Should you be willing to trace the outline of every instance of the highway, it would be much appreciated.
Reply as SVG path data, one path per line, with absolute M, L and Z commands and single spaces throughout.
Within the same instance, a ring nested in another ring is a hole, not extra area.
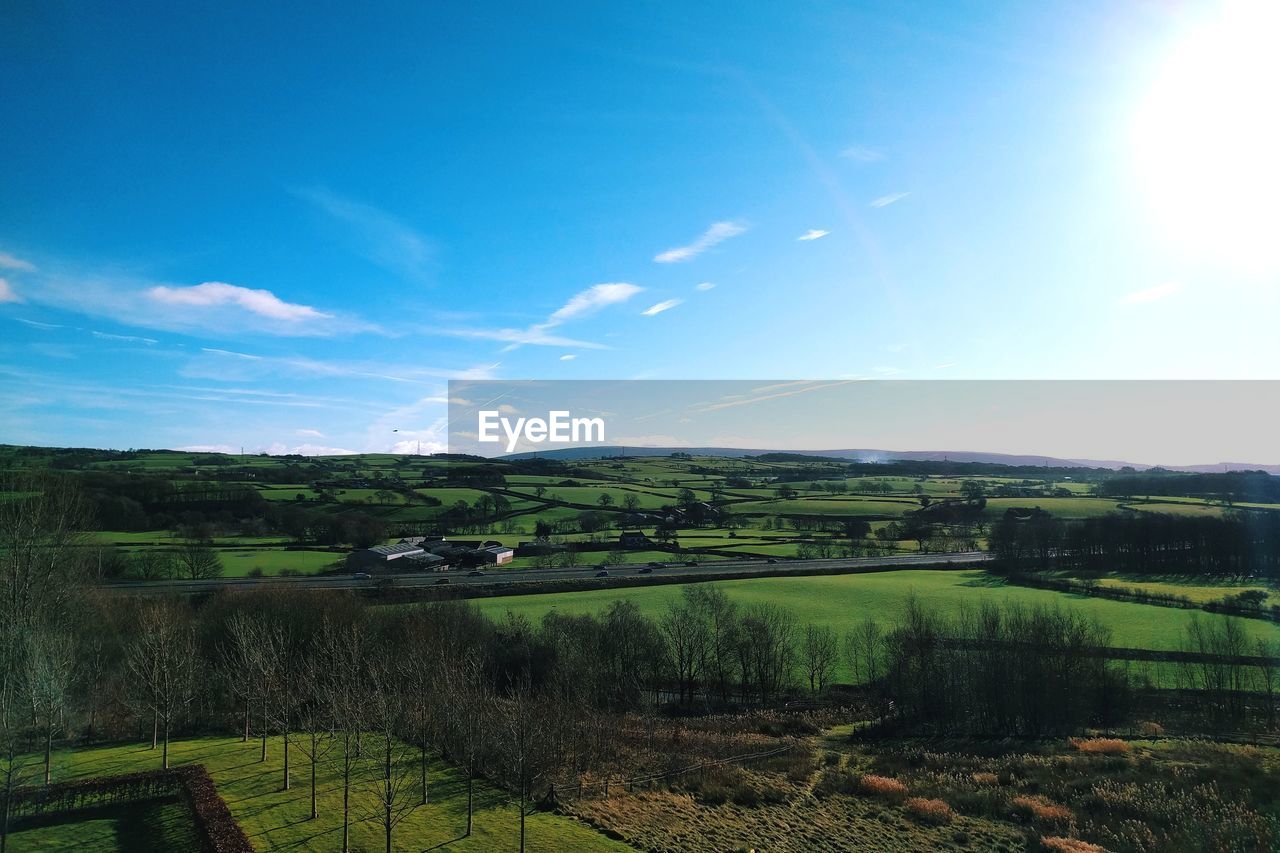
M 376 575 L 370 578 L 359 578 L 351 574 L 270 578 L 223 578 L 207 580 L 120 582 L 102 585 L 101 589 L 115 593 L 144 595 L 208 593 L 223 589 L 244 589 L 267 584 L 288 585 L 311 589 L 352 589 L 373 588 L 382 582 L 398 588 L 433 587 L 446 579 L 451 586 L 503 586 L 596 579 L 602 570 L 599 566 L 582 566 L 572 568 L 537 569 L 533 568 L 509 569 L 481 568 L 475 576 L 470 569 L 454 569 L 442 572 L 422 572 Z M 974 564 L 988 561 L 990 556 L 987 552 L 969 551 L 946 553 L 808 560 L 782 559 L 772 563 L 762 559 L 714 561 L 691 566 L 668 561 L 661 569 L 644 563 L 609 566 L 606 570 L 610 579 L 686 578 L 733 576 L 738 577 L 821 574 L 950 564 Z

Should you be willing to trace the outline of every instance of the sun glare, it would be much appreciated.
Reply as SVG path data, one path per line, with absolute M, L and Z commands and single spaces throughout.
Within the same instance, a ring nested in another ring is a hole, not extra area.
M 1183 249 L 1246 269 L 1269 272 L 1280 270 L 1280 1 L 1251 0 L 1224 4 L 1216 15 L 1190 30 L 1165 57 L 1134 119 L 1133 136 L 1137 171 L 1162 230 Z

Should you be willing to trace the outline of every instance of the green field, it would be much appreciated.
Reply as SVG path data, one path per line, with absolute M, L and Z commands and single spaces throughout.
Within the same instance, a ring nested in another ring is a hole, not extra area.
M 1264 581 L 1259 581 L 1251 585 L 1242 585 L 1236 582 L 1224 581 L 1220 584 L 1205 578 L 1172 578 L 1160 581 L 1152 581 L 1141 576 L 1133 576 L 1125 575 L 1098 579 L 1099 585 L 1106 586 L 1133 588 L 1163 594 L 1182 595 L 1197 603 L 1205 603 L 1250 590 L 1262 590 L 1268 593 L 1267 604 L 1280 603 L 1280 594 L 1276 589 L 1267 587 Z
M 234 737 L 209 737 L 170 743 L 171 765 L 204 764 L 238 823 L 257 849 L 340 850 L 342 802 L 341 776 L 335 763 L 320 764 L 318 818 L 309 821 L 309 765 L 296 746 L 291 752 L 291 791 L 281 792 L 281 740 L 270 739 L 267 763 L 258 763 L 259 742 L 242 743 Z M 429 769 L 431 804 L 417 808 L 395 829 L 395 850 L 431 850 L 482 851 L 515 849 L 518 839 L 518 813 L 504 792 L 477 781 L 475 819 L 472 837 L 460 838 L 465 826 L 466 780 L 447 764 L 436 759 Z M 11 851 L 73 849 L 130 851 L 145 849 L 116 832 L 118 817 L 63 823 L 31 830 Z M 55 781 L 158 769 L 159 753 L 141 744 L 58 753 L 55 766 Z M 567 817 L 541 812 L 528 817 L 528 847 L 532 850 L 620 851 L 630 849 Z M 360 820 L 376 806 L 368 787 L 376 772 L 375 763 L 361 763 L 360 775 L 351 792 L 353 820 L 351 842 L 352 850 L 383 850 L 382 830 L 374 821 Z M 159 837 L 166 827 L 157 821 L 137 837 Z M 406 767 L 415 766 L 416 752 L 407 749 L 400 759 Z M 197 847 L 175 842 L 157 849 L 192 850 Z M 174 817 L 167 813 L 140 816 L 153 821 Z
M 807 622 L 832 627 L 842 634 L 869 616 L 891 626 L 909 593 L 913 593 L 926 605 L 953 614 L 986 601 L 1069 607 L 1093 615 L 1112 632 L 1111 645 L 1162 650 L 1176 650 L 1194 611 L 1079 596 L 1003 584 L 1003 580 L 981 571 L 902 570 L 898 571 L 833 576 L 762 578 L 714 582 L 740 604 L 773 603 L 793 609 L 802 625 Z M 478 601 L 479 609 L 496 619 L 508 611 L 536 620 L 553 609 L 564 613 L 595 613 L 619 598 L 635 602 L 645 614 L 657 617 L 667 603 L 680 595 L 680 585 L 660 585 L 649 587 L 491 598 Z M 1238 618 L 1248 636 L 1280 640 L 1280 628 L 1262 620 Z M 1202 614 L 1201 618 L 1237 618 Z
M 159 801 L 96 808 L 71 815 L 59 815 L 19 821 L 9 837 L 9 849 L 18 853 L 29 850 L 52 851 L 108 851 L 115 850 L 142 853 L 166 853 L 170 851 L 199 849 L 200 839 L 190 810 L 184 803 Z

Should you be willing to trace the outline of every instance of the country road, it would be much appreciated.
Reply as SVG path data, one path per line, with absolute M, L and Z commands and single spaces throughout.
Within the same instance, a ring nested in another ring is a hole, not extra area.
M 312 589 L 351 589 L 372 588 L 385 581 L 398 588 L 430 587 L 446 579 L 450 585 L 497 586 L 594 579 L 602 570 L 597 565 L 571 568 L 545 569 L 488 569 L 473 577 L 468 569 L 455 569 L 443 572 L 423 572 L 377 575 L 369 579 L 357 578 L 349 574 L 277 578 L 228 578 L 195 581 L 185 580 L 111 583 L 100 588 L 109 592 L 140 595 L 176 593 L 189 594 L 213 592 L 222 589 L 240 589 L 269 584 L 291 585 Z M 882 568 L 886 569 L 951 564 L 981 563 L 991 559 L 987 552 L 969 551 L 948 553 L 810 560 L 778 560 L 775 564 L 764 560 L 708 562 L 695 566 L 667 563 L 661 568 L 651 568 L 644 563 L 609 566 L 608 578 L 686 578 L 694 580 L 700 577 L 801 575 Z

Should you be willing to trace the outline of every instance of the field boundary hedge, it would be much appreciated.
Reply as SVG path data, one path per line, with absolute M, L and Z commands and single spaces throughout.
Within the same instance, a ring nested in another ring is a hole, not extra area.
M 183 767 L 69 781 L 45 786 L 28 786 L 15 789 L 11 795 L 9 809 L 11 819 L 42 816 L 172 797 L 178 798 L 188 806 L 205 853 L 252 853 L 253 847 L 218 792 L 203 764 Z
M 1198 609 L 1213 613 L 1280 622 L 1280 607 L 1258 608 L 1236 605 L 1223 601 L 1214 601 L 1198 603 L 1185 596 L 1121 586 L 1106 586 L 1080 579 L 1047 577 L 1032 573 L 1012 572 L 1005 576 L 1007 583 L 1015 585 L 1129 602 L 1184 609 Z

